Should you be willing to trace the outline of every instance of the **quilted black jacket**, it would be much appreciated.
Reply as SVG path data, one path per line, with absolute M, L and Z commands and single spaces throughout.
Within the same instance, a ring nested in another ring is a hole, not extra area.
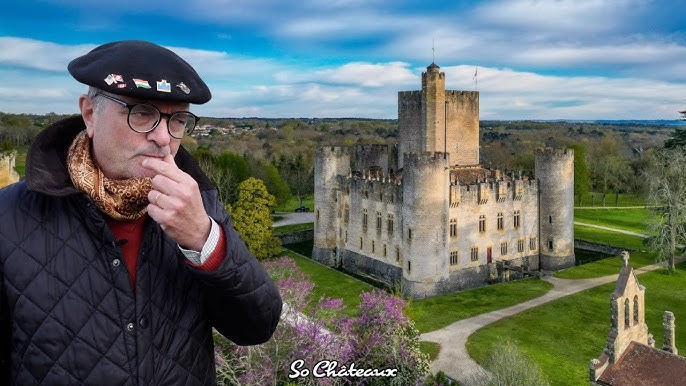
M 67 149 L 75 135 L 85 128 L 81 117 L 74 117 L 57 123 L 40 134 L 28 153 L 26 179 L 0 190 L 0 385 L 212 385 L 216 383 L 212 327 L 239 345 L 261 344 L 270 338 L 279 320 L 282 303 L 277 289 L 264 269 L 250 253 L 231 224 L 230 218 L 218 200 L 216 190 L 182 147 L 176 156 L 177 165 L 198 181 L 207 213 L 223 227 L 227 242 L 227 254 L 217 271 L 203 272 L 189 267 L 174 241 L 164 234 L 158 224 L 147 218 L 138 262 L 135 294 L 131 288 L 122 254 L 102 215 L 88 196 L 73 187 L 65 166 Z

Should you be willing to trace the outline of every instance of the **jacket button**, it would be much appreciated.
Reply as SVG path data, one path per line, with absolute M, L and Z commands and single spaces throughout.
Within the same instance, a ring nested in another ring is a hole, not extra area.
M 126 330 L 129 332 L 132 332 L 133 331 L 135 327 L 133 323 L 128 323 L 126 326 Z
M 120 264 L 120 260 L 118 259 L 114 259 L 112 262 L 112 264 L 114 267 L 118 267 Z
M 147 318 L 143 317 L 139 320 L 139 325 L 143 328 L 147 328 L 148 324 L 148 322 Z

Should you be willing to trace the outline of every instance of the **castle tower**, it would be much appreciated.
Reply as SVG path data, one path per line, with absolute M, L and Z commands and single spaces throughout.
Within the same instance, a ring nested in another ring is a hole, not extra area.
M 448 278 L 448 246 L 447 233 L 449 201 L 449 157 L 444 157 L 444 153 L 422 154 L 411 154 L 405 153 L 404 157 L 402 223 L 402 255 L 400 263 L 402 267 L 403 289 L 405 295 L 417 298 L 422 298 L 440 293 L 440 282 Z
M 574 246 L 574 230 L 573 226 L 574 210 L 573 206 L 574 184 L 574 155 L 572 149 L 564 149 L 540 148 L 535 150 L 535 174 L 539 184 L 539 235 L 540 267 L 544 270 L 557 270 L 575 265 Z
M 445 90 L 445 73 L 440 72 L 440 67 L 433 62 L 422 75 L 422 91 L 406 91 L 398 93 L 399 167 L 403 167 L 402 154 L 409 152 L 421 153 L 426 152 L 444 152 L 450 154 L 453 165 L 479 165 L 479 92 Z
M 348 148 L 338 147 L 319 147 L 315 154 L 315 189 L 315 207 L 314 242 L 312 254 L 313 259 L 329 266 L 337 266 L 337 244 L 338 230 L 340 226 L 340 211 L 338 207 L 338 192 L 341 188 L 338 176 L 346 176 L 350 174 L 350 154 Z

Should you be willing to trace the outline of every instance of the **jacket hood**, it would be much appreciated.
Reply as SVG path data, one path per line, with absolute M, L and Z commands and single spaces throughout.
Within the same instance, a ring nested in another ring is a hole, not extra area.
M 66 166 L 66 160 L 69 147 L 78 133 L 86 129 L 85 123 L 79 114 L 56 122 L 38 134 L 28 151 L 26 162 L 26 181 L 28 189 L 54 196 L 64 196 L 82 192 L 73 185 Z M 214 189 L 213 184 L 203 172 L 184 147 L 180 146 L 174 159 L 179 168 L 193 177 L 199 185 L 200 191 Z

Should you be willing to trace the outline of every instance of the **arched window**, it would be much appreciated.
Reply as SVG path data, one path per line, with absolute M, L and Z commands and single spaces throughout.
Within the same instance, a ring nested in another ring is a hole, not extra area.
M 624 312 L 624 316 L 625 328 L 628 328 L 630 325 L 630 302 L 628 298 L 626 298 L 624 304 L 625 302 Z
M 639 312 L 638 297 L 636 294 L 634 298 L 634 302 L 633 313 L 634 323 L 637 324 L 639 323 Z

